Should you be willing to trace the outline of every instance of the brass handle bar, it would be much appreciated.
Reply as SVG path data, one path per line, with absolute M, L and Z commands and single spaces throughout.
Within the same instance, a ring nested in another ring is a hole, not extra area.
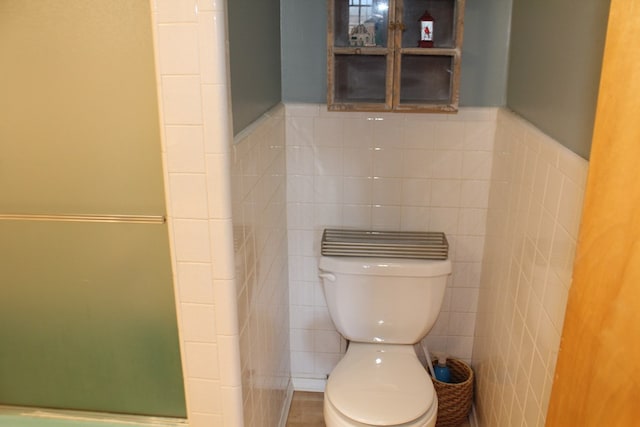
M 166 222 L 165 216 L 145 215 L 84 215 L 62 214 L 0 214 L 0 220 L 41 221 L 70 222 L 88 222 L 111 223 L 139 223 L 162 224 Z

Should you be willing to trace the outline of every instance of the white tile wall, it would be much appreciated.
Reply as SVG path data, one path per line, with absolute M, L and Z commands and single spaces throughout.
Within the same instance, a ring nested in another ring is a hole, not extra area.
M 224 0 L 152 1 L 170 227 L 189 420 L 194 427 L 251 425 L 269 427 L 280 417 L 290 377 L 323 380 L 341 356 L 345 345 L 331 322 L 316 273 L 320 232 L 329 226 L 409 230 L 442 230 L 448 234 L 454 267 L 439 320 L 426 340 L 432 350 L 442 350 L 469 361 L 473 345 L 478 379 L 478 408 L 483 425 L 543 425 L 564 313 L 587 163 L 521 120 L 502 110 L 498 114 L 495 152 L 496 109 L 462 109 L 458 115 L 403 115 L 326 112 L 323 105 L 287 105 L 285 119 L 278 109 L 244 135 L 231 157 Z M 289 338 L 291 353 L 283 351 Z
M 234 268 L 230 187 L 230 128 L 226 52 L 225 1 L 155 0 L 150 2 L 152 9 L 166 188 L 170 236 L 189 424 L 193 427 L 242 426 L 243 420 L 240 358 Z
M 246 426 L 267 427 L 277 426 L 286 415 L 283 411 L 292 388 L 290 380 L 289 331 L 289 304 L 287 258 L 285 149 L 284 106 L 277 106 L 239 135 L 233 148 L 232 175 L 232 190 L 237 289 L 236 297 L 239 314 L 241 367 L 244 398 L 244 418 Z
M 435 230 L 447 232 L 454 273 L 448 283 L 444 304 L 439 319 L 426 340 L 431 350 L 443 351 L 470 362 L 487 212 L 496 112 L 493 108 L 463 109 L 457 115 L 438 115 L 329 113 L 322 104 L 288 104 L 286 108 L 287 203 L 291 324 L 291 369 L 295 381 L 307 388 L 322 387 L 322 381 L 341 357 L 345 346 L 330 319 L 316 270 L 321 232 L 325 227 L 351 227 L 387 230 Z
M 505 110 L 500 110 L 498 114 L 489 207 L 487 213 L 487 229 L 473 355 L 473 364 L 477 377 L 476 406 L 481 426 L 493 427 L 522 425 L 527 427 L 544 426 L 559 345 L 571 276 L 588 162 L 571 152 L 524 120 Z

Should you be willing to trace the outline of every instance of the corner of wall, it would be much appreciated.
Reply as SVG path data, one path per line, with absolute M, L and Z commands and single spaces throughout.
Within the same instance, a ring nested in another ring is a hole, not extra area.
M 487 220 L 487 231 L 480 287 L 477 321 L 473 351 L 473 364 L 477 378 L 476 408 L 481 425 L 499 425 L 524 421 L 529 425 L 540 425 L 544 423 L 560 340 L 568 290 L 571 284 L 571 275 L 588 163 L 523 119 L 506 109 L 498 112 Z

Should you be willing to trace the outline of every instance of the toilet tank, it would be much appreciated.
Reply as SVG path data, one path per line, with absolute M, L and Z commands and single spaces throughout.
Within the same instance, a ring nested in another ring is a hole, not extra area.
M 322 280 L 324 293 L 330 315 L 338 331 L 347 339 L 358 342 L 382 342 L 396 344 L 414 344 L 424 337 L 434 325 L 442 305 L 447 279 L 451 272 L 451 264 L 449 260 L 432 260 L 338 257 L 322 256 L 319 263 L 319 274 Z

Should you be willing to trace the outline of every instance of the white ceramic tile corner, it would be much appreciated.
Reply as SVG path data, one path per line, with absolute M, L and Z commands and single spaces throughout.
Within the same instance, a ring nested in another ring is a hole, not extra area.
M 223 332 L 233 332 L 234 321 L 229 311 L 216 312 L 214 306 L 235 308 L 235 292 L 213 294 L 212 277 L 230 276 L 228 265 L 233 265 L 232 238 L 221 239 L 224 247 L 210 241 L 212 237 L 229 235 L 214 222 L 211 233 L 209 219 L 227 220 L 223 226 L 231 230 L 228 167 L 219 167 L 228 162 L 228 158 L 219 158 L 206 165 L 204 152 L 229 156 L 230 122 L 228 106 L 225 0 L 155 0 L 151 3 L 156 54 L 163 150 L 167 153 L 165 177 L 170 215 L 168 219 L 173 261 L 176 270 L 176 294 L 181 303 L 177 304 L 189 423 L 195 426 L 223 425 L 222 419 L 238 419 L 228 411 L 233 405 L 221 405 L 222 401 L 243 403 L 237 390 L 221 390 L 219 381 L 192 377 L 196 375 L 211 377 L 219 372 L 217 359 L 203 367 L 208 350 L 196 346 L 214 342 L 218 339 L 217 322 Z M 240 358 L 234 346 L 228 344 L 224 357 Z M 240 369 L 235 367 L 225 373 L 231 379 L 240 378 Z M 184 352 L 189 340 L 202 341 L 197 344 L 189 342 L 189 355 Z M 205 195 L 202 199 L 202 177 L 205 184 Z M 237 335 L 224 335 L 232 339 L 238 339 Z
M 219 379 L 220 375 L 218 360 L 218 349 L 217 344 L 213 343 L 193 342 L 187 342 L 185 345 L 185 352 L 187 360 L 186 364 L 188 371 L 188 377 L 214 380 Z
M 277 425 L 285 396 L 281 391 L 280 377 L 290 378 L 289 329 L 289 294 L 296 295 L 292 285 L 290 289 L 286 262 L 288 241 L 305 241 L 308 230 L 300 229 L 298 234 L 292 233 L 288 239 L 285 220 L 296 223 L 293 205 L 285 206 L 286 191 L 296 195 L 296 190 L 286 188 L 285 159 L 290 153 L 284 151 L 285 126 L 283 107 L 276 107 L 241 133 L 245 136 L 236 142 L 234 149 L 237 156 L 232 167 L 239 168 L 232 173 L 233 188 L 242 194 L 232 194 L 232 199 L 237 200 L 242 210 L 233 212 L 233 223 L 242 228 L 243 243 L 235 246 L 235 267 L 246 272 L 243 280 L 237 280 L 242 292 L 246 293 L 247 307 L 239 310 L 240 324 L 245 326 L 240 330 L 240 351 L 242 387 L 222 387 L 225 390 L 245 393 L 244 408 L 235 407 L 235 418 L 244 412 L 245 424 L 257 420 L 264 425 Z M 290 176 L 289 182 L 300 182 L 299 192 L 309 191 L 313 197 L 313 176 Z M 235 426 L 233 417 L 225 418 L 224 425 Z M 305 201 L 304 194 L 298 193 L 301 200 Z
M 193 125 L 202 124 L 203 120 L 202 102 L 202 98 L 200 86 L 200 77 L 197 75 L 162 75 L 162 102 L 164 110 L 163 117 L 166 125 Z
M 232 141 L 230 123 L 230 113 L 228 93 L 228 86 L 224 84 L 203 84 L 200 89 L 202 93 L 202 101 L 201 110 L 204 117 L 203 121 L 205 133 L 204 141 L 206 153 L 222 153 L 227 154 Z
M 211 273 L 211 263 L 177 262 L 177 281 L 179 285 L 179 299 L 181 302 L 202 303 L 214 304 L 213 281 Z
M 189 418 L 189 427 L 204 427 L 219 426 L 223 425 L 222 415 L 216 414 L 199 413 L 195 411 L 191 411 Z
M 227 255 L 233 251 L 234 246 L 233 241 L 233 229 L 231 219 L 211 219 L 209 222 L 209 229 L 210 233 L 209 240 L 211 244 L 212 262 L 215 279 L 221 279 L 233 281 L 235 272 L 234 258 Z
M 233 304 L 216 304 L 216 320 L 218 339 L 219 341 L 221 335 L 228 336 L 234 336 L 239 334 L 237 318 L 237 310 L 235 310 Z M 214 282 L 214 291 L 215 301 L 225 302 L 226 301 L 235 301 L 237 292 L 234 280 L 216 279 Z M 231 347 L 226 347 L 222 352 L 227 349 Z M 239 357 L 239 353 L 235 355 Z M 228 355 L 224 356 L 228 359 Z
M 208 218 L 207 199 L 207 190 L 204 174 L 185 174 L 171 173 L 169 176 L 169 184 L 171 188 L 172 199 L 171 206 L 173 216 L 177 218 L 204 219 Z
M 170 23 L 195 22 L 197 14 L 198 8 L 197 2 L 194 0 L 153 0 L 152 3 L 153 10 L 157 10 L 157 23 Z
M 226 154 L 207 154 L 205 158 L 207 175 L 206 176 L 208 209 L 210 217 L 218 219 L 231 219 L 231 205 L 228 203 L 220 203 L 220 199 L 225 200 L 231 200 L 231 186 L 229 181 L 231 177 L 231 170 L 229 162 L 229 156 Z
M 208 225 L 206 220 L 179 219 L 173 219 L 172 224 L 174 239 L 172 244 L 174 248 L 176 261 L 201 262 L 206 263 L 211 262 L 211 255 L 208 236 L 209 232 Z
M 191 341 L 198 342 L 216 342 L 216 337 L 215 310 L 213 305 L 205 304 L 181 303 L 181 318 L 182 322 L 181 329 L 182 338 L 187 342 Z
M 200 68 L 198 53 L 198 40 L 197 25 L 190 23 L 183 23 L 179 24 L 162 24 L 158 26 L 158 43 L 164 48 L 159 54 L 159 72 L 163 75 L 191 75 L 199 74 Z
M 191 378 L 186 381 L 186 387 L 190 402 L 190 410 L 194 412 L 208 414 L 218 414 L 222 412 L 220 381 L 194 378 Z
M 223 412 L 223 427 L 230 427 L 239 426 L 243 425 L 243 411 L 242 388 L 238 386 L 231 387 L 227 386 L 221 386 L 221 396 L 222 404 L 225 409 Z
M 493 172 L 490 191 L 501 197 L 489 197 L 487 239 L 478 302 L 483 316 L 478 315 L 473 352 L 473 364 L 476 371 L 479 394 L 477 405 L 481 423 L 485 425 L 543 425 L 555 364 L 571 275 L 571 266 L 575 250 L 575 240 L 581 208 L 582 192 L 588 163 L 574 154 L 525 121 L 501 108 L 498 113 L 495 146 L 501 148 L 493 153 Z
M 223 85 L 227 84 L 227 77 L 226 50 L 220 49 L 211 49 L 208 43 L 201 43 L 198 47 L 198 53 L 203 84 L 214 84 Z M 197 31 L 199 40 L 226 40 L 225 11 L 208 11 L 198 13 Z
M 236 376 L 234 372 L 240 372 L 240 354 L 239 341 L 235 335 L 219 335 L 218 337 L 217 344 L 219 351 L 220 383 L 222 387 L 240 387 L 241 385 L 240 377 Z
M 205 173 L 203 137 L 203 131 L 202 126 L 165 126 L 167 157 L 167 168 L 169 173 Z

